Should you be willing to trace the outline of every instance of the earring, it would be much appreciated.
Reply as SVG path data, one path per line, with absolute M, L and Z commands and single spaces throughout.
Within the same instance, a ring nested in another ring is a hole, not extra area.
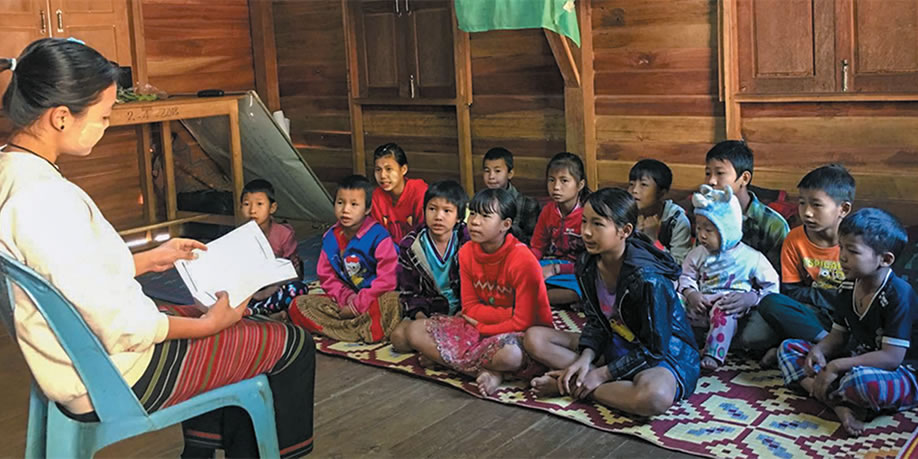
M 63 125 L 61 125 L 60 129 L 63 130 L 64 130 L 65 126 Z

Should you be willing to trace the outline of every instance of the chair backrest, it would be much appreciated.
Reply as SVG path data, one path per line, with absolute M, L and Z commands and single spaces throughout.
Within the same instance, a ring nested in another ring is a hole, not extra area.
M 31 300 L 46 321 L 70 359 L 88 391 L 90 399 L 100 420 L 107 422 L 116 422 L 120 419 L 147 415 L 141 405 L 111 360 L 98 338 L 94 335 L 78 312 L 53 285 L 32 269 L 13 259 L 6 254 L 0 252 L 0 270 L 7 292 L 6 298 L 9 304 L 2 305 L 5 323 L 9 319 L 8 327 L 12 328 L 12 313 L 15 303 L 13 296 L 13 284 L 17 285 Z

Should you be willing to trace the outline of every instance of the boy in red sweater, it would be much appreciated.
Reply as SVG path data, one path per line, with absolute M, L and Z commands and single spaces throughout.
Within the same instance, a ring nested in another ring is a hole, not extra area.
M 552 326 L 552 319 L 546 290 L 538 262 L 526 246 L 509 233 L 517 207 L 512 196 L 505 189 L 487 189 L 478 193 L 470 202 L 468 224 L 471 241 L 460 248 L 459 255 L 462 313 L 456 316 L 440 315 L 412 322 L 406 331 L 409 343 L 425 357 L 450 368 L 475 377 L 482 395 L 489 395 L 501 384 L 505 376 L 526 377 L 535 365 L 522 349 L 522 333 L 532 325 Z

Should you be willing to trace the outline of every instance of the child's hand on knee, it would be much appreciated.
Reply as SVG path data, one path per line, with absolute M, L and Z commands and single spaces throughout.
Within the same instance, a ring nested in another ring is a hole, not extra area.
M 559 390 L 562 395 L 571 395 L 583 385 L 585 379 L 591 368 L 591 359 L 585 355 L 581 355 L 573 364 L 566 368 L 558 379 Z
M 822 371 L 826 366 L 826 359 L 824 353 L 817 347 L 813 347 L 808 353 L 805 360 L 804 365 L 805 374 L 810 377 L 814 377 Z

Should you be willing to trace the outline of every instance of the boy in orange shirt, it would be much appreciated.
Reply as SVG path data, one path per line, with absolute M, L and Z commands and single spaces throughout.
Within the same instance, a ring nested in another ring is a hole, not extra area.
M 800 196 L 798 210 L 803 225 L 790 231 L 783 243 L 781 257 L 781 294 L 772 294 L 762 299 L 758 306 L 760 314 L 777 333 L 776 339 L 802 339 L 812 342 L 818 342 L 828 335 L 839 294 L 839 289 L 845 278 L 839 259 L 840 248 L 838 231 L 841 221 L 851 212 L 855 193 L 855 180 L 842 165 L 833 164 L 817 168 L 803 177 L 798 186 Z M 761 362 L 767 365 L 775 363 L 776 349 L 770 349 Z

